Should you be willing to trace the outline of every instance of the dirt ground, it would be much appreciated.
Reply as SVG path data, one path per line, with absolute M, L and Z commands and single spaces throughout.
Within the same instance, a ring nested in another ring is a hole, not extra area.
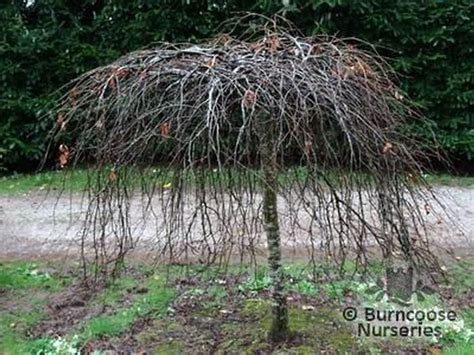
M 341 317 L 345 307 L 357 305 L 372 299 L 372 294 L 360 290 L 360 284 L 335 277 L 328 281 L 326 273 L 321 273 L 316 280 L 306 269 L 288 269 L 290 328 L 296 330 L 284 344 L 270 344 L 265 337 L 270 326 L 271 300 L 269 289 L 264 273 L 257 275 L 252 271 L 217 275 L 196 264 L 191 271 L 181 266 L 170 266 L 186 269 L 186 273 L 144 267 L 129 267 L 121 278 L 108 287 L 93 289 L 79 282 L 80 272 L 73 262 L 76 258 L 64 257 L 75 253 L 87 205 L 80 194 L 61 195 L 36 192 L 27 195 L 11 197 L 0 196 L 0 264 L 3 268 L 7 287 L 0 290 L 0 329 L 0 346 L 15 345 L 4 353 L 35 353 L 56 339 L 72 339 L 77 336 L 82 351 L 89 353 L 97 351 L 152 353 L 241 353 L 244 348 L 249 353 L 368 353 L 375 348 L 382 353 L 426 353 L 437 354 L 472 353 L 472 343 L 467 344 L 457 335 L 437 344 L 398 342 L 363 342 L 353 336 L 353 327 Z M 433 244 L 454 248 L 458 258 L 446 264 L 453 276 L 452 284 L 439 284 L 437 290 L 443 301 L 438 306 L 457 310 L 470 330 L 474 321 L 472 310 L 473 305 L 472 272 L 455 266 L 474 260 L 474 188 L 452 187 L 436 187 L 436 193 L 454 220 L 441 220 L 434 212 L 427 215 L 429 237 Z M 146 250 L 155 244 L 157 224 L 161 223 L 159 215 L 151 224 L 142 226 L 136 221 L 134 232 L 140 235 L 140 249 Z M 286 251 L 295 250 L 294 241 L 286 236 L 287 227 L 283 218 L 282 230 Z M 140 216 L 138 205 L 132 216 L 138 222 Z M 12 259 L 29 260 L 27 265 L 22 261 L 7 262 Z M 20 352 L 15 343 L 21 342 L 24 349 Z M 286 213 L 284 205 L 279 203 L 282 214 Z M 51 261 L 57 255 L 61 260 Z
M 59 196 L 53 191 L 47 192 L 37 192 L 16 196 L 0 196 L 0 238 L 2 245 L 0 252 L 0 259 L 42 257 L 49 255 L 64 255 L 68 252 L 74 252 L 85 216 L 87 204 L 82 195 L 64 193 Z M 429 235 L 430 240 L 435 244 L 452 247 L 464 254 L 471 255 L 474 248 L 474 187 L 436 187 L 434 191 L 452 217 L 452 220 L 442 219 L 434 215 L 427 216 Z M 156 231 L 161 221 L 159 216 L 154 219 L 152 223 L 142 224 L 140 210 L 138 203 L 132 210 L 132 218 L 135 222 L 134 233 L 140 235 L 141 249 L 146 249 L 156 241 Z M 283 241 L 287 248 L 292 248 L 300 242 L 304 246 L 304 241 L 293 240 L 285 242 L 285 223 L 283 220 L 282 227 Z M 284 214 L 285 205 L 278 205 Z

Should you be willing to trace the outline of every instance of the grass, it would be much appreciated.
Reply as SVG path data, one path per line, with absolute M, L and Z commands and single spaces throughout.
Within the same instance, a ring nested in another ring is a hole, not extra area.
M 452 281 L 456 284 L 455 291 L 458 294 L 460 294 L 474 290 L 474 261 L 463 260 L 451 266 L 448 270 L 450 274 Z
M 0 263 L 0 300 L 8 306 L 0 308 L 0 353 L 11 354 L 21 354 L 28 353 L 32 342 L 29 341 L 28 336 L 31 328 L 35 326 L 45 315 L 44 308 L 49 296 L 62 290 L 69 282 L 69 278 L 61 275 L 52 275 L 48 273 L 49 265 L 23 262 Z
M 169 288 L 162 281 L 151 278 L 145 283 L 146 295 L 134 299 L 132 304 L 127 307 L 119 308 L 109 315 L 105 315 L 94 318 L 87 323 L 79 335 L 79 338 L 84 341 L 89 341 L 97 338 L 118 336 L 127 330 L 137 319 L 148 316 L 157 317 L 161 316 L 166 313 L 169 306 L 176 296 L 174 289 Z M 131 285 L 127 282 L 121 282 L 115 285 L 114 300 L 116 301 L 115 293 L 119 290 L 121 285 Z
M 29 310 L 12 311 L 1 315 L 0 326 L 0 350 L 2 350 L 6 353 L 15 354 L 20 354 L 29 347 L 29 343 L 27 339 L 28 330 L 34 326 L 43 318 L 44 314 L 42 310 L 46 301 L 42 298 L 33 301 L 29 306 Z
M 87 185 L 87 171 L 79 169 L 71 173 L 64 171 L 50 171 L 33 174 L 17 174 L 0 178 L 0 195 L 16 195 L 39 191 L 57 190 L 60 191 L 72 191 L 76 192 L 84 190 Z
M 72 171 L 67 170 L 61 171 L 48 171 L 35 174 L 17 174 L 0 178 L 0 195 L 10 196 L 38 191 L 46 191 L 50 190 L 80 192 L 84 190 L 91 181 L 96 181 L 96 176 L 91 180 L 93 170 L 77 169 Z M 474 177 L 464 176 L 466 177 L 443 174 L 438 175 L 426 175 L 426 180 L 433 185 L 453 186 L 470 187 L 474 186 Z M 167 188 L 172 187 L 173 171 L 150 167 L 145 170 L 144 178 L 148 180 L 155 180 L 158 187 Z M 231 182 L 245 181 L 241 173 L 231 169 L 227 173 L 222 175 L 215 171 L 210 170 L 206 175 L 206 184 L 227 184 Z M 304 179 L 307 174 L 306 169 L 302 168 L 293 168 L 289 172 L 279 175 L 280 182 L 286 184 L 291 183 L 296 179 Z M 132 181 L 138 187 L 141 181 L 132 175 L 137 172 L 132 170 L 128 181 Z M 185 179 L 192 184 L 197 183 L 197 177 L 190 175 Z M 338 180 L 336 174 L 329 174 L 330 180 L 337 183 Z M 362 182 L 369 179 L 358 174 L 358 179 Z M 106 173 L 102 178 L 102 182 L 106 182 L 108 178 Z M 258 170 L 250 171 L 250 174 L 258 174 Z
M 474 187 L 474 176 L 455 176 L 447 174 L 440 174 L 438 175 L 427 175 L 426 179 L 430 184 L 437 185 L 446 186 L 467 187 Z
M 336 353 L 370 353 L 411 350 L 415 344 L 406 340 L 375 341 L 353 337 L 351 323 L 345 322 L 341 314 L 348 296 L 353 304 L 378 306 L 361 278 L 350 280 L 338 277 L 338 269 L 318 266 L 316 271 L 324 271 L 324 275 L 336 279 L 331 283 L 315 282 L 312 270 L 302 264 L 286 264 L 285 270 L 289 295 L 289 309 L 291 336 L 288 342 L 275 346 L 267 342 L 267 333 L 271 323 L 271 301 L 267 270 L 263 265 L 256 270 L 243 267 L 230 267 L 226 276 L 214 267 L 189 266 L 158 267 L 152 271 L 149 267 L 135 267 L 86 302 L 86 309 L 104 308 L 98 313 L 82 314 L 78 326 L 68 329 L 62 337 L 50 336 L 46 333 L 31 335 L 32 329 L 40 323 L 47 324 L 52 321 L 45 312 L 47 299 L 61 291 L 70 281 L 57 272 L 45 273 L 50 268 L 40 264 L 22 262 L 0 264 L 0 298 L 7 307 L 0 310 L 0 354 L 66 354 L 80 351 L 89 352 L 121 348 L 121 343 L 133 344 L 133 351 L 166 354 L 206 352 L 219 353 L 285 353 L 311 354 L 323 352 Z M 438 344 L 446 354 L 472 354 L 473 343 L 466 343 L 465 332 L 454 333 Z M 458 296 L 472 290 L 472 279 L 465 267 L 467 261 L 452 266 L 452 287 L 461 290 Z M 464 328 L 474 328 L 474 311 L 460 308 L 459 313 L 464 321 Z M 419 305 L 425 307 L 444 306 L 439 298 L 434 297 Z M 429 351 L 433 345 L 425 344 L 422 349 Z M 373 275 L 380 274 L 380 268 L 375 266 Z
M 116 279 L 110 285 L 97 295 L 98 296 L 94 299 L 94 303 L 105 306 L 115 306 L 120 300 L 122 296 L 124 290 L 130 290 L 138 286 L 138 280 L 131 277 L 124 276 Z
M 53 277 L 49 272 L 47 267 L 43 267 L 34 263 L 18 262 L 16 263 L 0 264 L 0 289 L 6 290 L 13 289 L 24 289 L 39 288 L 48 289 L 54 291 L 59 289 L 63 286 L 66 279 L 61 280 Z

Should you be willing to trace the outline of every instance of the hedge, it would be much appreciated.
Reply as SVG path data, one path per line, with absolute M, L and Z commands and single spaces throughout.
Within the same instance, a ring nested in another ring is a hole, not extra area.
M 376 45 L 380 53 L 385 55 L 398 72 L 404 90 L 419 106 L 423 113 L 432 120 L 432 125 L 442 147 L 454 158 L 469 164 L 474 161 L 474 59 L 473 55 L 474 31 L 474 3 L 470 0 L 449 1 L 437 0 L 360 0 L 269 0 L 247 1 L 216 0 L 212 1 L 130 0 L 36 0 L 26 5 L 26 1 L 16 0 L 4 4 L 0 10 L 0 24 L 2 31 L 0 38 L 0 113 L 2 121 L 0 128 L 0 171 L 8 172 L 34 169 L 44 154 L 46 135 L 54 120 L 46 114 L 58 96 L 60 87 L 76 76 L 94 67 L 111 61 L 124 53 L 164 41 L 194 41 L 212 36 L 219 28 L 219 24 L 233 16 L 239 11 L 251 11 L 269 15 L 277 12 L 293 21 L 306 34 L 331 34 L 357 37 Z M 423 135 L 430 131 L 424 127 L 409 127 L 418 134 Z

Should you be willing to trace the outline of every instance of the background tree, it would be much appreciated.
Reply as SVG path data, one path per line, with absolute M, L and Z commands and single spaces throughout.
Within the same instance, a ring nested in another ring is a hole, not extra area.
M 234 11 L 251 11 L 266 14 L 281 12 L 307 34 L 327 33 L 348 37 L 353 36 L 377 45 L 381 55 L 391 58 L 391 64 L 403 76 L 402 91 L 407 93 L 432 121 L 423 123 L 436 132 L 441 145 L 460 168 L 469 171 L 474 154 L 474 128 L 472 79 L 474 70 L 472 56 L 474 5 L 470 0 L 448 1 L 427 0 L 422 2 L 411 0 L 396 1 L 380 0 L 347 1 L 343 0 L 316 0 L 202 1 L 140 0 L 126 1 L 90 0 L 86 1 L 36 0 L 33 10 L 25 11 L 25 0 L 11 0 L 0 4 L 0 24 L 3 29 L 0 44 L 0 113 L 2 120 L 0 131 L 0 168 L 17 171 L 34 169 L 43 153 L 48 124 L 44 114 L 57 98 L 56 90 L 74 77 L 98 65 L 108 63 L 122 53 L 139 49 L 160 41 L 192 41 L 212 36 L 220 23 L 232 16 Z M 417 123 L 409 128 L 423 137 L 429 130 Z

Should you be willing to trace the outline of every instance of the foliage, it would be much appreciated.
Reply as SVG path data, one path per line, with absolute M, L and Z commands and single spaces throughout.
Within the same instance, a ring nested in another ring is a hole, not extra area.
M 412 0 L 393 1 L 385 0 L 365 0 L 356 2 L 347 0 L 257 0 L 172 1 L 166 0 L 89 0 L 85 1 L 37 0 L 28 8 L 22 0 L 4 1 L 0 13 L 2 32 L 0 39 L 0 114 L 2 121 L 0 128 L 0 169 L 22 170 L 35 168 L 43 154 L 45 137 L 53 121 L 46 113 L 55 99 L 55 90 L 77 75 L 114 59 L 124 53 L 141 48 L 158 41 L 193 41 L 213 35 L 221 22 L 231 17 L 234 11 L 253 11 L 269 14 L 279 11 L 307 33 L 326 33 L 358 37 L 380 45 L 381 53 L 393 59 L 393 63 L 403 78 L 403 87 L 430 118 L 442 145 L 455 157 L 474 159 L 473 75 L 474 71 L 472 57 L 474 5 L 470 0 L 449 1 L 427 0 L 421 2 Z M 427 132 L 422 125 L 411 128 L 423 135 Z
M 49 338 L 40 338 L 32 341 L 28 348 L 27 352 L 30 354 L 43 355 L 76 355 L 80 353 L 79 348 L 79 340 L 77 336 L 75 336 L 71 339 L 67 339 L 60 337 L 55 339 Z

